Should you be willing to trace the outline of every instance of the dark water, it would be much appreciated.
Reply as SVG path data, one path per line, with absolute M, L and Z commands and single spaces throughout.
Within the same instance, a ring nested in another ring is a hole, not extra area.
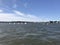
M 4 23 L 0 23 L 0 45 L 60 45 L 60 24 L 47 24 L 49 25 L 42 23 L 35 23 L 21 24 L 12 24 Z

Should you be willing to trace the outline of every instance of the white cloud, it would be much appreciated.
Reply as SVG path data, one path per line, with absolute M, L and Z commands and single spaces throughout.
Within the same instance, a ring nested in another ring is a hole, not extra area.
M 18 11 L 14 10 L 15 13 L 23 17 L 24 18 L 26 19 L 24 20 L 33 21 L 41 21 L 37 16 L 29 14 L 25 14 Z
M 3 12 L 3 10 L 0 10 L 0 12 Z
M 28 14 L 27 17 L 32 18 L 39 18 L 36 16 Z
M 14 10 L 14 11 L 13 15 L 12 13 L 0 13 L 0 21 L 31 21 L 36 22 L 37 21 L 41 21 L 38 17 L 33 15 L 21 13 L 21 12 Z M 20 16 L 17 16 L 18 15 Z
M 12 11 L 19 15 L 24 16 L 24 14 L 18 11 L 14 10 Z

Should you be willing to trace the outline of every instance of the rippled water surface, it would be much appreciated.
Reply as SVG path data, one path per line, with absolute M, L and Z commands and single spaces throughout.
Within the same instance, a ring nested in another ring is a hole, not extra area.
M 15 24 L 11 23 L 13 24 L 4 23 L 0 23 L 0 45 L 60 45 L 60 24 L 47 24 L 49 25 L 42 23 L 35 23 L 21 24 Z

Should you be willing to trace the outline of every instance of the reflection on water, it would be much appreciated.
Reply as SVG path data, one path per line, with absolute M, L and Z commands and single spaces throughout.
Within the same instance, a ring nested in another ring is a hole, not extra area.
M 48 25 L 40 23 L 35 23 L 21 24 L 12 24 L 4 23 L 0 23 L 0 45 L 60 45 L 60 24 L 48 24 Z

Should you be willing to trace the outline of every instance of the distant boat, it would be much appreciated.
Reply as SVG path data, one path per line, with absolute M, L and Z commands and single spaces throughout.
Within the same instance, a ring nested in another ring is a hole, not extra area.
M 9 24 L 11 24 L 10 22 Z
M 15 24 L 17 23 L 12 23 Z
M 23 24 L 22 22 L 21 24 Z
M 23 24 L 28 24 L 26 22 Z
M 21 23 L 16 23 L 19 24 Z

